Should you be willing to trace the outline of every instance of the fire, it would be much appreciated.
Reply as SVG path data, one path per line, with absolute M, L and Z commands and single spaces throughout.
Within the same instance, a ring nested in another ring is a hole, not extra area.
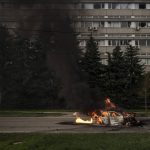
M 103 124 L 103 122 L 102 117 L 97 114 L 96 112 L 92 112 L 91 115 L 92 120 L 93 120 L 98 124 Z
M 90 119 L 89 120 L 85 120 L 81 118 L 79 113 L 74 113 L 74 114 L 76 117 L 76 121 L 75 121 L 76 123 L 85 124 L 91 124 L 106 125 L 120 125 L 123 121 L 123 115 L 114 111 L 107 111 L 115 108 L 116 108 L 116 105 L 113 103 L 111 101 L 108 97 L 105 101 L 105 109 L 107 110 L 104 110 L 94 111 L 88 114 L 90 117 Z
M 106 98 L 105 103 L 105 109 L 109 110 L 112 109 L 116 109 L 117 108 L 115 104 L 111 102 L 110 98 Z
M 79 117 L 76 118 L 76 123 L 87 124 L 92 124 L 93 123 L 93 119 L 91 117 L 91 120 L 84 120 Z
M 119 108 L 112 102 L 111 102 L 110 98 L 106 98 L 105 103 L 105 110 L 99 110 L 88 113 L 89 120 L 81 118 L 81 114 L 77 112 L 76 111 L 73 115 L 77 116 L 75 122 L 78 124 L 90 124 L 105 125 L 116 126 L 120 125 L 131 126 L 142 126 L 142 122 L 136 120 L 135 117 L 135 113 L 125 112 L 113 111 L 118 109 L 115 108 Z
M 102 116 L 104 117 L 108 117 L 109 115 L 110 114 L 106 111 L 101 111 Z

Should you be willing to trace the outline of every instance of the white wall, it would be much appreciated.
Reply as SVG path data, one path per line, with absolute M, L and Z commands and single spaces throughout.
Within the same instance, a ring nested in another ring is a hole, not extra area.
M 150 9 L 150 4 L 146 4 L 146 9 Z
M 136 23 L 135 22 L 131 22 L 131 28 L 136 28 Z
M 105 3 L 105 9 L 108 9 L 108 3 Z
M 94 9 L 94 5 L 92 4 L 84 4 L 84 9 Z

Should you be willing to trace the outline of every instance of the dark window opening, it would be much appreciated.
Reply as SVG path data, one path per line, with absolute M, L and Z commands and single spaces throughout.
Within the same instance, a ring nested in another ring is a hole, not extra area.
M 147 46 L 150 46 L 150 40 L 147 40 Z
M 128 22 L 122 22 L 121 25 L 122 28 L 127 28 L 128 26 Z
M 81 3 L 81 8 L 84 9 L 85 8 L 83 3 L 82 5 Z
M 112 3 L 108 3 L 108 8 L 111 9 L 112 9 Z
M 103 2 L 101 5 L 101 8 L 105 8 L 105 4 Z
M 139 40 L 139 45 L 144 46 L 146 46 L 146 40 Z
M 116 9 L 117 4 L 113 3 L 112 4 L 112 9 Z
M 135 45 L 139 45 L 139 41 L 137 40 L 135 40 Z
M 104 21 L 103 21 L 101 22 L 100 23 L 100 27 L 104 27 Z
M 140 27 L 144 28 L 145 26 L 146 28 L 146 22 L 141 22 L 140 25 Z
M 94 5 L 94 9 L 100 9 L 101 8 L 99 3 L 95 3 Z
M 131 25 L 131 22 L 128 22 L 128 26 L 130 29 Z
M 139 9 L 146 9 L 146 4 L 142 3 L 139 4 Z
M 109 40 L 108 43 L 108 45 L 112 45 L 112 40 Z

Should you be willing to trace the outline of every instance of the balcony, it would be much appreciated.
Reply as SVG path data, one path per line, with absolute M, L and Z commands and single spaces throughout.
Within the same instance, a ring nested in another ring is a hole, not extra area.
M 117 34 L 115 33 L 120 34 L 124 34 L 124 33 L 128 34 L 126 33 L 135 34 L 139 34 L 143 33 L 145 34 L 150 33 L 150 28 L 141 28 L 138 30 L 137 30 L 134 28 L 97 28 L 97 31 L 89 31 L 88 28 L 76 28 L 76 30 L 75 28 L 76 32 L 81 33 L 85 33 L 100 34 Z
M 83 9 L 78 9 L 74 10 L 71 10 L 72 14 L 85 15 L 94 15 L 109 16 L 119 16 L 117 15 L 124 16 L 135 16 L 144 15 L 142 16 L 146 15 L 146 16 L 150 15 L 150 10 L 148 9 L 85 9 L 87 10 Z

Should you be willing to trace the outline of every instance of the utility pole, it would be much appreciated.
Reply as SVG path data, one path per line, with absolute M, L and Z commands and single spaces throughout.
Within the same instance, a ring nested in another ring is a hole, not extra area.
M 1 106 L 2 98 L 2 94 L 0 90 L 0 108 Z
M 147 113 L 147 107 L 148 109 L 147 102 L 147 98 L 148 92 L 147 94 L 149 83 L 148 85 L 149 81 L 148 82 L 149 78 L 148 74 L 146 74 L 145 76 L 145 80 L 144 83 L 145 81 L 144 85 L 145 89 L 144 87 L 144 97 L 145 109 L 145 113 Z
M 145 99 L 144 97 L 145 101 L 145 112 L 147 112 L 147 87 L 145 87 L 145 92 L 144 90 Z

